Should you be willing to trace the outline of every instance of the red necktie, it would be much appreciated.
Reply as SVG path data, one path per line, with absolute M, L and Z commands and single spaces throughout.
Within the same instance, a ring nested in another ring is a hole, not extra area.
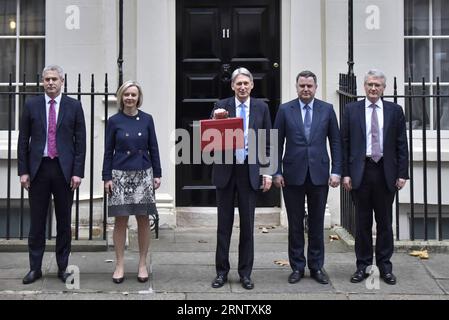
M 48 156 L 52 159 L 56 157 L 57 156 L 56 139 L 56 118 L 55 101 L 51 99 L 50 104 L 49 114 L 48 125 L 48 130 L 47 141 L 48 145 L 47 152 Z

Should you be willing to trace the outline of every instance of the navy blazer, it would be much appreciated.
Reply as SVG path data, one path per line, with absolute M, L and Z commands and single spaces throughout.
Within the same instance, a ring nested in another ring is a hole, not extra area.
M 313 110 L 313 115 L 309 142 L 305 136 L 304 127 L 299 100 L 295 99 L 291 101 L 280 105 L 273 128 L 278 130 L 278 169 L 275 175 L 282 175 L 286 185 L 303 185 L 306 179 L 306 175 L 309 170 L 311 180 L 314 185 L 328 185 L 330 161 L 325 140 L 329 139 L 332 162 L 332 166 L 331 173 L 341 175 L 342 163 L 341 139 L 336 116 L 332 105 L 318 99 L 314 99 Z M 285 154 L 283 157 L 284 149 L 284 139 L 285 141 Z
M 252 160 L 252 155 L 256 155 L 258 154 L 258 150 L 251 150 L 249 146 L 254 145 L 258 146 L 258 129 L 266 129 L 266 156 L 269 157 L 270 147 L 270 141 L 271 119 L 268 105 L 262 100 L 251 97 L 250 99 L 249 120 L 248 128 L 254 130 L 256 139 L 256 142 L 248 140 L 248 158 Z M 212 174 L 212 183 L 219 188 L 224 188 L 230 180 L 233 169 L 233 164 L 218 164 L 214 163 Z M 256 157 L 256 163 L 249 164 L 249 176 L 251 185 L 254 190 L 258 190 L 260 186 L 260 169 L 261 165 L 257 155 Z M 235 96 L 217 101 L 212 111 L 212 116 L 216 109 L 221 108 L 227 110 L 229 114 L 229 117 L 236 117 L 236 113 Z M 248 135 L 248 139 L 252 139 L 252 135 Z M 268 166 L 268 164 L 264 164 L 264 166 Z
M 383 133 L 383 160 L 385 177 L 388 187 L 392 192 L 396 191 L 395 183 L 398 178 L 408 179 L 408 148 L 406 134 L 406 127 L 405 116 L 400 105 L 383 100 L 383 114 L 384 118 Z M 361 186 L 366 158 L 366 136 L 365 99 L 348 104 L 345 108 L 341 131 L 343 143 L 343 176 L 351 176 L 353 189 L 357 189 Z
M 80 101 L 74 99 L 63 95 L 60 104 L 58 113 L 56 139 L 56 145 L 58 153 L 58 159 L 65 178 L 69 184 L 72 176 L 84 177 L 84 171 L 86 151 L 86 132 L 84 114 Z M 47 129 L 46 106 L 45 96 L 41 95 L 27 100 L 22 111 L 18 141 L 18 175 L 30 174 L 30 179 L 32 182 L 36 175 L 42 160 L 47 138 Z
M 120 111 L 109 118 L 106 131 L 105 146 L 102 175 L 103 181 L 107 181 L 112 180 L 112 169 L 127 171 L 136 170 L 145 170 L 151 167 L 153 168 L 153 176 L 161 178 L 161 167 L 157 140 L 154 123 L 152 116 L 138 109 L 138 114 L 135 116 L 129 116 Z

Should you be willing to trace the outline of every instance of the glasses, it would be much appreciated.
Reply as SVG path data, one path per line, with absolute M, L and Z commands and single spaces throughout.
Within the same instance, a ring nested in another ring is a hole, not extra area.
M 378 83 L 365 83 L 365 86 L 369 87 L 373 87 L 378 88 L 382 87 L 385 85 Z

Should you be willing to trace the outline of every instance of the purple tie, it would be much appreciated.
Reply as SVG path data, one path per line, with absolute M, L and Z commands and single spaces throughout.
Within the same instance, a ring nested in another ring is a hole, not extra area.
M 47 135 L 48 142 L 48 147 L 47 152 L 48 156 L 52 159 L 56 157 L 57 156 L 56 141 L 56 117 L 55 104 L 55 100 L 51 100 L 50 103 L 49 115 L 48 124 L 48 137 Z
M 381 158 L 382 157 L 381 152 L 380 142 L 379 129 L 378 119 L 376 109 L 377 106 L 374 103 L 369 106 L 373 109 L 372 113 L 371 122 L 371 158 L 377 163 Z

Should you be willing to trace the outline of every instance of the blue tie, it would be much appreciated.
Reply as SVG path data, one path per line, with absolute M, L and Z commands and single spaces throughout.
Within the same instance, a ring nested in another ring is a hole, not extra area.
M 239 117 L 243 119 L 243 123 L 244 141 L 244 148 L 236 150 L 236 157 L 237 163 L 244 163 L 246 155 L 245 152 L 247 136 L 246 123 L 246 113 L 245 106 L 246 105 L 242 104 L 239 106 L 240 110 Z
M 305 105 L 304 108 L 306 111 L 304 119 L 304 128 L 305 134 L 307 141 L 309 141 L 311 126 L 312 120 L 310 111 L 311 109 L 309 105 Z

